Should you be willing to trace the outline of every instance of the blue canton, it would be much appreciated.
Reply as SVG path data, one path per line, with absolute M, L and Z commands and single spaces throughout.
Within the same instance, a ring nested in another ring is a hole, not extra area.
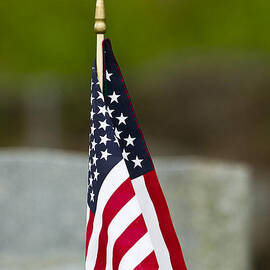
M 104 102 L 104 97 L 100 89 L 97 77 L 96 66 L 95 64 L 92 70 L 91 95 L 91 113 L 90 126 L 89 161 L 88 184 L 88 204 L 92 212 L 95 213 L 100 189 L 104 180 L 113 167 L 123 159 L 119 143 L 114 130 L 110 116 L 110 110 L 108 111 Z
M 119 140 L 121 150 L 127 166 L 131 179 L 133 179 L 153 170 L 153 164 L 146 147 L 142 133 L 140 129 L 124 82 L 119 68 L 114 56 L 110 42 L 107 38 L 103 43 L 104 53 L 104 90 L 105 102 L 109 109 L 112 115 L 112 122 Z

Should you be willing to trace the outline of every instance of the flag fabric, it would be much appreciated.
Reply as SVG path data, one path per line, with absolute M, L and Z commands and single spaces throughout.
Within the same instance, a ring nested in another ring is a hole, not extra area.
M 150 155 L 148 151 L 132 105 L 120 70 L 113 53 L 110 41 L 106 39 L 103 43 L 104 67 L 104 91 L 101 92 L 97 77 L 96 65 L 92 69 L 90 136 L 87 211 L 86 250 L 86 270 L 112 270 L 122 270 L 134 269 L 138 270 L 155 269 L 168 270 L 172 269 L 177 270 L 187 269 L 184 260 L 180 245 L 172 223 L 167 204 L 159 183 Z

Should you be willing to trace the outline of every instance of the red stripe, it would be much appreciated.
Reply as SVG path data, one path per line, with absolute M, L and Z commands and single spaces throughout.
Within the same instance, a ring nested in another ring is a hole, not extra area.
M 171 262 L 173 269 L 178 270 L 187 270 L 185 263 L 181 248 L 175 231 L 172 222 L 167 204 L 160 185 L 155 171 L 153 171 L 146 173 L 144 176 L 146 186 L 151 199 L 154 205 L 156 213 L 158 218 L 159 224 L 162 234 L 170 255 Z
M 136 268 L 133 269 L 135 270 L 150 270 L 159 269 L 159 266 L 154 251 L 148 255 Z
M 89 215 L 90 215 L 89 218 L 87 226 L 86 235 L 86 245 L 85 258 L 86 260 L 88 249 L 89 243 L 91 236 L 93 228 L 94 215 L 91 210 L 88 211 L 90 212 Z
M 147 233 L 147 228 L 142 215 L 141 215 L 136 219 L 135 219 L 116 241 L 113 250 L 113 270 L 117 270 L 119 266 L 120 262 L 122 258 L 125 254 L 141 237 Z
M 135 196 L 135 194 L 130 178 L 129 178 L 116 190 L 108 201 L 104 209 L 103 214 L 103 219 L 102 226 L 99 237 L 99 241 L 97 258 L 94 270 L 101 270 L 105 269 L 106 265 L 106 252 L 108 240 L 108 228 L 112 220 L 115 216 L 127 202 Z

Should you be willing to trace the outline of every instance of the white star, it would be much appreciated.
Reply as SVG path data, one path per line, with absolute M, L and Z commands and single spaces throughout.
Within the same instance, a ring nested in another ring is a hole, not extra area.
M 119 146 L 120 146 L 119 142 L 116 136 L 115 135 L 115 139 L 114 142 Z
M 97 99 L 102 99 L 100 100 L 104 101 L 104 96 L 102 92 L 98 91 L 98 95 Z
M 97 172 L 97 168 L 96 171 L 94 173 L 94 180 L 98 181 L 98 175 L 101 174 Z
M 111 98 L 111 103 L 115 102 L 118 103 L 118 99 L 120 96 L 121 95 L 117 95 L 114 91 L 112 95 L 109 95 L 107 96 Z
M 91 128 L 91 134 L 95 135 L 94 134 L 94 131 L 97 129 L 94 127 L 94 123 Z
M 89 162 L 89 172 L 91 168 L 92 165 L 90 160 Z
M 124 159 L 127 160 L 128 160 L 128 156 L 130 153 L 125 151 L 125 149 L 124 149 L 122 154 Z
M 100 125 L 100 127 L 98 127 L 104 129 L 104 131 L 106 131 L 106 127 L 110 126 L 106 123 L 106 119 L 103 121 L 99 121 Z
M 96 167 L 96 163 L 98 159 L 96 155 L 96 153 L 93 157 L 93 165 L 95 165 Z
M 106 79 L 109 81 L 111 81 L 111 78 L 110 78 L 113 74 L 114 73 L 109 73 L 106 69 Z
M 94 114 L 95 114 L 92 108 L 90 116 L 92 117 L 90 117 L 92 121 L 93 120 Z
M 134 161 L 133 159 L 132 162 L 134 162 L 134 168 L 138 166 L 141 167 L 142 167 L 141 162 L 142 164 L 143 159 L 139 159 L 137 155 Z
M 118 139 L 120 139 L 120 135 L 122 132 L 123 131 L 118 131 L 117 127 L 116 129 L 115 127 L 115 134 Z
M 99 110 L 98 114 L 103 114 L 105 116 L 107 111 L 106 110 L 105 106 L 98 106 Z
M 95 150 L 95 148 L 97 144 L 95 141 L 95 138 L 91 144 L 92 148 L 91 146 L 91 149 Z
M 120 125 L 122 122 L 125 126 L 126 124 L 126 119 L 129 117 L 125 117 L 122 112 L 121 115 L 118 117 L 116 117 L 119 121 L 118 125 Z
M 124 138 L 124 139 L 127 143 L 126 147 L 127 146 L 130 145 L 134 146 L 134 140 L 137 138 L 132 138 L 129 134 L 128 138 Z
M 108 156 L 113 155 L 109 153 L 107 149 L 105 151 L 101 151 L 102 156 L 101 157 L 102 160 L 103 158 L 107 161 Z
M 91 193 L 90 192 L 91 200 L 92 201 L 94 202 L 94 198 L 95 194 L 94 195 L 93 189 Z
M 101 145 L 103 143 L 106 147 L 107 142 L 112 140 L 108 138 L 106 133 L 104 136 L 100 136 L 100 140 L 101 138 L 100 143 Z
M 89 178 L 89 186 L 91 186 L 92 188 L 93 179 L 91 175 Z
M 110 117 L 112 118 L 113 117 L 112 114 L 114 111 L 115 110 L 111 110 L 108 106 L 107 108 L 107 111 Z
M 93 104 L 93 100 L 96 99 L 92 96 L 94 95 L 91 95 L 91 106 Z

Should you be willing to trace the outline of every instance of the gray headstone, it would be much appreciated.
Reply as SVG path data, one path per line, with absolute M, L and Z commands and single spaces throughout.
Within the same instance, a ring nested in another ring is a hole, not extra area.
M 0 151 L 0 268 L 4 270 L 27 269 L 71 270 L 84 269 L 84 249 L 86 214 L 86 197 L 87 157 L 77 153 L 47 150 L 14 150 Z M 180 239 L 186 260 L 189 269 L 200 270 L 229 270 L 247 270 L 249 263 L 248 257 L 249 191 L 249 173 L 245 167 L 214 162 L 183 158 L 157 158 L 156 166 L 160 181 L 166 196 L 175 226 Z
M 189 269 L 202 270 L 218 269 L 219 270 L 248 270 L 250 265 L 249 254 L 249 228 L 250 220 L 249 172 L 245 167 L 238 165 L 226 164 L 222 162 L 214 161 L 201 160 L 193 158 L 165 158 L 157 160 L 156 165 L 161 184 L 165 193 L 175 227 L 182 245 L 187 264 Z

